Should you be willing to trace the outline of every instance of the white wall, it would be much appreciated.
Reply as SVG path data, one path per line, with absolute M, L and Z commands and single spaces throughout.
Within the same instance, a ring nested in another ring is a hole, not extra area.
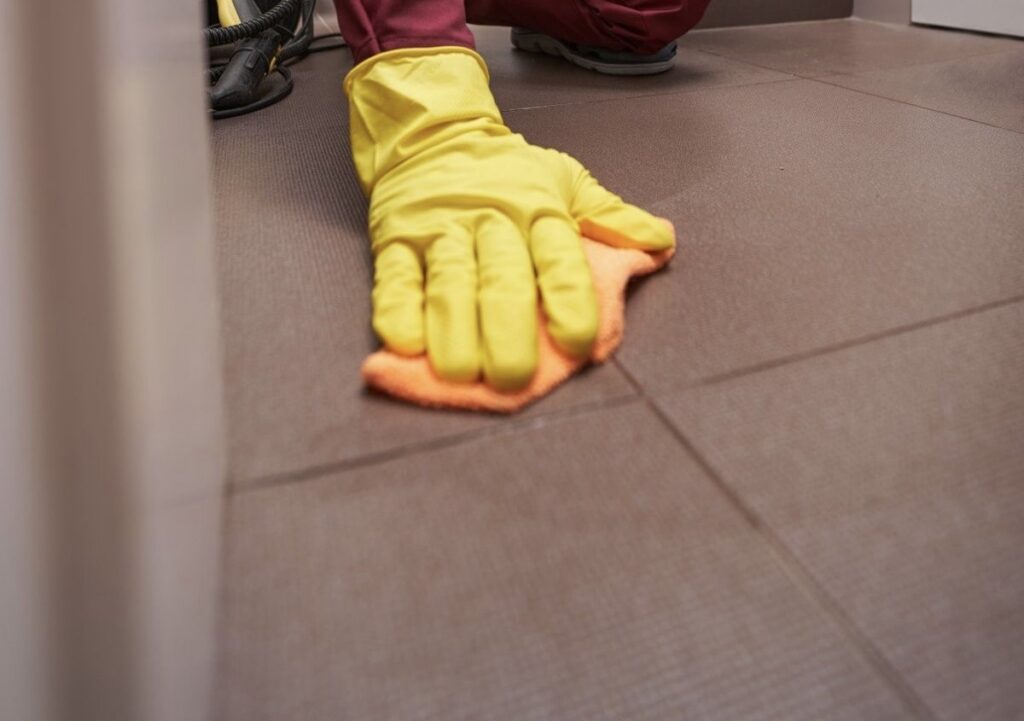
M 928 24 L 1012 35 L 1024 36 L 1024 0 L 914 0 L 912 17 L 915 23 Z

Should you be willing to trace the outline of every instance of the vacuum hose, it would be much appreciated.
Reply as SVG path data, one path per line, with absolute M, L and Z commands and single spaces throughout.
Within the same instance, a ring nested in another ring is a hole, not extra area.
M 211 47 L 229 44 L 253 37 L 277 25 L 292 15 L 298 8 L 301 0 L 279 0 L 275 6 L 257 17 L 228 27 L 221 27 L 217 26 L 204 28 L 203 34 L 207 44 Z
M 208 76 L 209 86 L 208 93 L 211 116 L 216 119 L 243 114 L 274 104 L 288 95 L 293 87 L 291 75 L 285 63 L 305 55 L 308 51 L 313 38 L 313 16 L 315 12 L 315 0 L 264 0 L 239 2 L 228 0 L 238 9 L 243 9 L 248 19 L 229 26 L 212 25 L 203 29 L 204 39 L 210 47 L 231 46 L 229 60 L 211 60 Z M 258 10 L 268 5 L 273 5 L 265 11 Z M 212 18 L 213 0 L 209 0 Z

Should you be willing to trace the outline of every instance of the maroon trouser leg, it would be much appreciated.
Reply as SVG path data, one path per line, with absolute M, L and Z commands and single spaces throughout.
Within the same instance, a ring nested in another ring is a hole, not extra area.
M 693 27 L 701 18 L 710 0 L 335 0 L 341 30 L 357 63 L 379 52 L 398 48 L 452 45 L 474 48 L 473 38 L 466 24 L 518 26 L 541 32 L 569 42 L 640 53 L 654 53 Z

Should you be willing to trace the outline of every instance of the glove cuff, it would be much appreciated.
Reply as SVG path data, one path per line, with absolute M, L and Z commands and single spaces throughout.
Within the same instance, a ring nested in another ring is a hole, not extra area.
M 344 87 L 349 100 L 351 146 L 356 170 L 364 192 L 369 195 L 380 178 L 398 165 L 468 133 L 509 135 L 488 85 L 489 77 L 486 65 L 478 54 L 466 48 L 453 47 L 406 48 L 380 53 L 357 65 L 346 77 Z

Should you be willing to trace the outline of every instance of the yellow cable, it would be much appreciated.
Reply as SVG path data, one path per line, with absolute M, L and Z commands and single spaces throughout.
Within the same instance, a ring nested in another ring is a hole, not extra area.
M 220 24 L 225 27 L 237 25 L 241 23 L 241 19 L 234 4 L 233 0 L 217 0 L 218 14 Z

